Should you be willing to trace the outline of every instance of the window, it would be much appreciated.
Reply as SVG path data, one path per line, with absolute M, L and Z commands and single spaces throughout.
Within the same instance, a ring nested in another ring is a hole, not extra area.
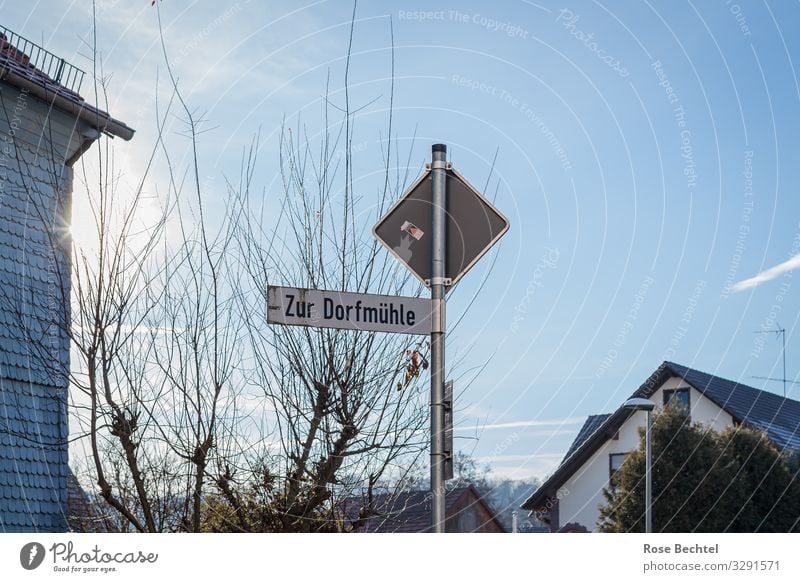
M 616 474 L 624 462 L 625 458 L 627 457 L 628 453 L 615 453 L 609 455 L 609 483 L 612 487 L 616 487 L 615 476 Z
M 670 405 L 678 407 L 685 408 L 687 412 L 690 410 L 690 396 L 688 388 L 681 388 L 683 389 L 663 390 L 663 403 L 665 406 Z

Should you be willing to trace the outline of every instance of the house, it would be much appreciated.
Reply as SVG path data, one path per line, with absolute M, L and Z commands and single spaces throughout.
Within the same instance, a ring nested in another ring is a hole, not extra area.
M 102 512 L 102 506 L 92 502 L 72 471 L 68 469 L 67 484 L 67 524 L 69 532 L 82 533 L 106 533 L 114 531 L 111 518 Z
M 431 494 L 427 491 L 412 491 L 391 495 L 387 494 L 379 495 L 373 500 L 374 512 L 360 519 L 360 512 L 364 504 L 360 498 L 351 498 L 346 501 L 344 508 L 346 526 L 354 531 L 366 533 L 418 533 L 430 531 L 432 510 Z M 453 488 L 445 493 L 445 533 L 505 533 L 505 529 L 493 510 L 474 486 L 470 484 Z
M 549 477 L 522 506 L 548 525 L 551 531 L 593 531 L 597 529 L 600 507 L 605 501 L 602 492 L 629 452 L 638 448 L 640 441 L 638 430 L 645 426 L 647 412 L 633 411 L 621 407 L 612 413 L 589 416 L 581 428 L 561 463 Z M 779 450 L 789 453 L 800 452 L 800 402 L 670 362 L 664 362 L 630 397 L 651 399 L 657 407 L 675 399 L 688 408 L 692 419 L 718 431 L 728 427 L 742 425 L 763 432 Z
M 102 133 L 130 140 L 134 130 L 85 102 L 79 93 L 83 72 L 39 46 L 0 26 L 0 532 L 55 532 L 67 530 L 68 464 L 68 397 L 71 241 L 68 230 L 71 219 L 73 165 Z

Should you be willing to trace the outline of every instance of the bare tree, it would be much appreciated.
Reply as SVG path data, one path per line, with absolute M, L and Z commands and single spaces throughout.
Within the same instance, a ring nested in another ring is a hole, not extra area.
M 377 490 L 384 492 L 387 482 L 400 482 L 427 444 L 427 393 L 416 381 L 426 360 L 427 344 L 414 338 L 359 331 L 269 326 L 265 322 L 268 283 L 318 289 L 395 294 L 412 288 L 407 273 L 380 248 L 368 230 L 391 202 L 401 195 L 408 177 L 408 160 L 400 161 L 392 127 L 392 99 L 389 95 L 386 138 L 380 144 L 384 166 L 381 181 L 375 185 L 374 197 L 359 198 L 354 195 L 355 156 L 352 145 L 358 109 L 351 105 L 348 81 L 349 55 L 338 105 L 333 105 L 329 78 L 324 100 L 325 128 L 316 139 L 310 138 L 307 128 L 298 121 L 294 129 L 285 126 L 281 133 L 280 158 L 283 198 L 278 219 L 264 215 L 264 206 L 250 186 L 255 160 L 250 155 L 234 198 L 240 205 L 237 239 L 246 283 L 238 297 L 241 322 L 249 344 L 248 382 L 260 387 L 273 414 L 275 436 L 271 452 L 259 460 L 256 481 L 244 479 L 245 487 L 235 487 L 241 471 L 226 465 L 218 482 L 221 495 L 216 501 L 213 529 L 248 530 L 253 499 L 260 498 L 271 506 L 272 516 L 265 520 L 262 512 L 256 521 L 280 531 L 342 530 L 343 505 L 358 497 L 363 517 L 375 511 L 373 500 Z
M 80 178 L 89 198 L 93 228 L 88 245 L 72 247 L 71 273 L 63 273 L 60 297 L 64 318 L 57 323 L 71 343 L 72 435 L 88 451 L 84 478 L 94 482 L 116 528 L 122 531 L 343 531 L 343 505 L 359 497 L 362 517 L 374 512 L 373 496 L 410 469 L 427 443 L 427 391 L 417 385 L 428 347 L 417 338 L 363 332 L 267 326 L 266 320 L 267 282 L 327 289 L 395 294 L 419 289 L 370 236 L 369 227 L 408 182 L 408 159 L 401 162 L 393 135 L 390 94 L 385 139 L 376 136 L 385 166 L 371 201 L 354 195 L 354 124 L 360 110 L 350 104 L 349 57 L 342 91 L 325 90 L 325 127 L 318 138 L 311 138 L 303 126 L 281 132 L 279 161 L 283 179 L 278 217 L 263 212 L 269 203 L 253 185 L 258 137 L 244 158 L 240 177 L 228 180 L 223 212 L 210 212 L 198 155 L 204 120 L 184 100 L 164 50 L 169 78 L 166 106 L 155 111 L 156 138 L 145 171 L 129 196 L 123 191 L 109 140 L 100 138 L 91 164 L 82 158 Z M 160 215 L 146 221 L 143 212 L 153 165 L 166 167 L 167 184 L 160 184 Z M 186 124 L 182 137 L 167 136 L 166 125 L 176 115 Z M 100 63 L 94 72 L 96 101 L 106 101 Z M 183 159 L 179 161 L 173 139 L 187 139 Z M 54 243 L 65 246 L 57 225 L 49 231 Z M 245 396 L 257 397 L 255 410 L 246 410 Z M 42 349 L 41 362 L 53 359 Z
M 87 403 L 88 413 L 78 418 L 87 436 L 93 464 L 92 472 L 102 498 L 121 515 L 121 528 L 139 531 L 199 530 L 206 471 L 214 441 L 221 396 L 231 373 L 231 327 L 222 294 L 224 243 L 208 238 L 202 217 L 196 227 L 188 231 L 182 211 L 183 183 L 177 179 L 163 136 L 163 124 L 170 111 L 170 106 L 159 118 L 159 138 L 152 156 L 161 150 L 170 172 L 168 191 L 162 214 L 154 224 L 140 225 L 137 212 L 142 202 L 144 183 L 142 179 L 126 209 L 116 208 L 120 197 L 113 178 L 93 184 L 87 180 L 95 220 L 97 244 L 93 252 L 76 249 L 71 334 L 74 358 L 72 382 Z M 196 152 L 196 129 L 191 116 L 187 114 L 192 152 Z M 104 170 L 108 154 L 98 147 L 98 166 Z M 167 224 L 179 231 L 176 241 L 165 238 Z M 196 180 L 192 187 L 202 205 L 201 185 Z M 195 156 L 190 164 L 196 170 Z
M 351 151 L 344 145 L 343 172 L 337 174 L 336 159 L 329 148 L 330 132 L 325 132 L 322 157 L 312 161 L 311 143 L 296 144 L 287 130 L 281 145 L 284 195 L 280 222 L 267 228 L 261 220 L 243 222 L 237 235 L 248 287 L 239 297 L 239 309 L 252 360 L 247 372 L 250 382 L 260 387 L 273 414 L 277 450 L 270 455 L 269 474 L 277 482 L 272 499 L 278 519 L 273 520 L 281 531 L 308 531 L 337 529 L 341 520 L 340 505 L 354 495 L 365 496 L 364 511 L 368 511 L 375 488 L 408 469 L 427 442 L 425 427 L 427 418 L 426 394 L 414 381 L 419 374 L 420 358 L 412 354 L 428 350 L 415 339 L 358 331 L 267 326 L 264 316 L 267 304 L 267 282 L 341 291 L 396 293 L 403 289 L 407 276 L 378 251 L 365 226 L 354 219 L 357 209 L 352 194 Z M 243 504 L 230 485 L 236 475 L 227 466 L 219 486 L 240 524 L 245 521 Z M 370 218 L 397 194 L 387 181 Z M 332 203 L 337 179 L 344 181 L 339 204 Z M 247 190 L 241 203 L 250 203 Z M 350 132 L 346 118 L 343 131 Z

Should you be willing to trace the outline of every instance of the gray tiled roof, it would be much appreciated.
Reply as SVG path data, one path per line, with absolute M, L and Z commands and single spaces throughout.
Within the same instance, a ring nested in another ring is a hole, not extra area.
M 87 495 L 74 473 L 70 470 L 67 479 L 67 504 L 68 514 L 67 518 L 70 531 L 81 533 L 106 533 L 112 531 L 111 522 L 103 512 L 101 507 Z
M 410 491 L 400 493 L 396 495 L 379 495 L 373 502 L 377 510 L 380 514 L 367 519 L 360 531 L 368 533 L 408 533 L 423 532 L 431 528 L 431 500 L 430 493 L 426 491 Z M 464 487 L 445 492 L 445 512 L 448 517 L 456 501 L 466 492 L 468 488 Z M 352 497 L 345 505 L 345 513 L 351 522 L 355 521 L 361 506 L 361 499 Z
M 709 374 L 671 362 L 665 362 L 664 366 L 703 394 L 731 415 L 736 420 L 753 428 L 764 431 L 778 448 L 793 451 L 800 451 L 800 402 L 769 392 L 761 390 L 730 380 Z
M 3 142 L 4 161 L 0 178 L 0 532 L 57 532 L 66 530 L 67 476 L 67 372 L 69 364 L 69 344 L 65 326 L 69 313 L 69 240 L 61 236 L 59 227 L 68 216 L 69 184 L 72 172 L 19 138 L 10 143 Z M 46 106 L 31 100 L 26 108 L 43 107 L 46 112 Z
M 430 531 L 432 504 L 430 491 L 409 491 L 391 495 L 377 495 L 373 502 L 378 515 L 367 518 L 365 522 L 359 531 L 366 533 L 417 533 Z M 445 514 L 447 521 L 454 517 L 457 505 L 464 497 L 471 494 L 478 500 L 486 506 L 488 512 L 494 516 L 493 512 L 473 486 L 469 485 L 455 488 L 445 492 Z M 346 500 L 343 509 L 348 522 L 353 523 L 357 518 L 362 506 L 362 499 L 354 497 Z
M 63 414 L 65 407 L 63 399 L 67 391 L 0 378 L 0 532 L 35 532 L 64 531 L 66 527 L 66 490 L 67 468 L 66 423 Z
M 64 164 L 73 164 L 91 143 L 94 129 L 130 140 L 135 132 L 123 123 L 85 102 L 81 96 L 37 68 L 37 60 L 23 53 L 32 42 L 18 48 L 12 45 L 22 39 L 8 32 L 0 35 L 0 104 L 6 115 L 0 115 L 0 130 L 4 137 L 0 162 L 0 531 L 65 531 L 67 527 L 67 401 L 69 358 L 68 334 L 70 287 L 70 240 L 66 230 L 71 214 L 72 169 Z
M 0 377 L 46 385 L 66 386 L 69 350 L 65 322 L 68 312 L 69 267 L 68 248 L 55 245 L 52 238 L 59 230 L 51 224 L 45 225 L 42 219 L 51 221 L 62 212 L 60 196 L 49 178 L 52 162 L 48 158 L 35 154 L 20 144 L 16 144 L 11 155 L 20 157 L 23 163 L 20 167 L 14 161 L 4 170 L 0 206 Z M 63 180 L 57 185 L 64 189 L 66 185 Z M 71 176 L 71 170 L 65 170 L 65 176 Z
M 664 362 L 631 396 L 649 398 L 671 377 L 679 377 L 727 412 L 738 422 L 764 432 L 779 449 L 790 452 L 800 452 L 800 402 L 670 362 Z M 584 464 L 599 447 L 616 432 L 629 416 L 630 412 L 621 407 L 611 414 L 591 416 L 587 419 L 563 461 L 545 481 L 522 505 L 523 509 L 534 510 L 546 503 L 580 466 Z
M 611 414 L 600 414 L 596 415 L 591 415 L 587 418 L 564 457 L 562 463 L 572 455 L 608 418 Z

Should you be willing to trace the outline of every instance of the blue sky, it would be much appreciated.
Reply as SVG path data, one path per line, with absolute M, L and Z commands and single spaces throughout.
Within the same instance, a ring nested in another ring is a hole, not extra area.
M 448 335 L 448 357 L 459 395 L 458 443 L 505 476 L 543 476 L 557 464 L 586 415 L 613 410 L 665 359 L 781 393 L 781 384 L 751 378 L 782 375 L 780 343 L 774 335 L 753 332 L 785 327 L 787 379 L 797 380 L 800 363 L 795 348 L 800 282 L 793 280 L 793 262 L 766 277 L 730 287 L 786 262 L 800 252 L 800 148 L 800 97 L 795 62 L 800 63 L 800 41 L 790 28 L 800 15 L 796 2 L 509 2 L 461 2 L 432 11 L 426 2 L 361 2 L 357 8 L 350 81 L 352 102 L 367 107 L 357 115 L 355 178 L 368 207 L 380 165 L 377 149 L 389 107 L 392 29 L 395 60 L 394 130 L 401 148 L 411 149 L 412 179 L 429 155 L 431 143 L 446 142 L 452 163 L 502 209 L 512 224 L 508 235 L 449 296 L 448 317 L 457 324 Z M 277 188 L 277 138 L 283 118 L 293 124 L 299 111 L 310 132 L 322 130 L 321 97 L 330 71 L 332 98 L 340 103 L 352 5 L 348 2 L 163 2 L 160 6 L 168 53 L 189 103 L 209 120 L 200 148 L 210 194 L 238 171 L 242 150 L 260 128 L 262 143 L 256 180 L 269 192 Z M 132 142 L 117 144 L 116 154 L 126 182 L 133 185 L 153 142 L 156 87 L 166 87 L 155 9 L 148 0 L 97 2 L 98 41 L 109 82 L 108 109 L 138 131 Z M 21 3 L 0 0 L 4 25 L 90 71 L 85 43 L 91 32 L 91 5 L 85 1 Z M 170 143 L 183 148 L 178 119 L 168 129 Z M 76 190 L 75 225 L 86 210 Z M 158 192 L 158 170 L 147 187 Z M 789 386 L 789 395 L 800 399 L 800 386 Z

